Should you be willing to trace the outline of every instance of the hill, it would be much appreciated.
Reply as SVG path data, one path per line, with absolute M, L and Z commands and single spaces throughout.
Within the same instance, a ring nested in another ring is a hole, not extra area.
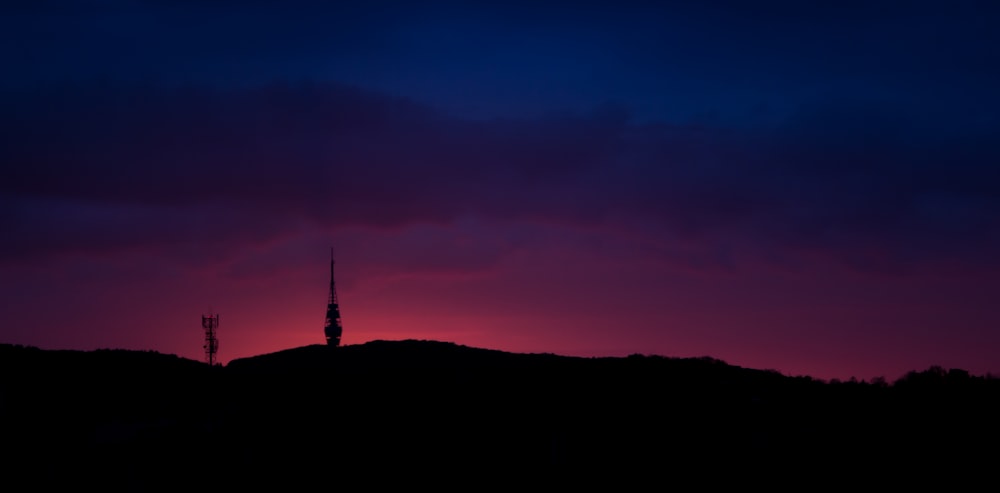
M 0 344 L 0 414 L 9 474 L 25 474 L 37 480 L 99 484 L 106 489 L 146 490 L 151 484 L 252 485 L 264 480 L 307 481 L 359 470 L 420 470 L 424 475 L 485 474 L 511 478 L 526 474 L 609 472 L 685 476 L 704 470 L 742 471 L 738 478 L 777 481 L 792 470 L 850 477 L 892 462 L 916 470 L 933 463 L 936 472 L 960 470 L 968 478 L 996 460 L 992 446 L 1000 436 L 1000 379 L 936 367 L 908 374 L 897 382 L 829 382 L 734 366 L 711 358 L 675 358 L 636 355 L 622 358 L 586 358 L 541 354 L 518 354 L 433 341 L 378 341 L 342 347 L 308 346 L 235 360 L 223 367 L 152 352 L 114 350 L 54 351 Z M 724 476 L 698 476 L 704 481 L 724 480 Z

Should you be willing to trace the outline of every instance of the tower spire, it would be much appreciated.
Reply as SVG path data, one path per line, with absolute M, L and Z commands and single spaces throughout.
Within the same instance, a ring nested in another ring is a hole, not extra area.
M 341 316 L 335 287 L 334 268 L 334 258 L 333 249 L 331 246 L 330 284 L 326 317 L 324 332 L 328 346 L 339 346 L 342 332 Z

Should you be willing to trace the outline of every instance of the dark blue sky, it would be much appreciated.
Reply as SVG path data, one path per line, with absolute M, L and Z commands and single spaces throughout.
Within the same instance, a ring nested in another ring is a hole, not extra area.
M 740 125 L 775 124 L 806 107 L 846 98 L 865 105 L 881 102 L 917 107 L 929 117 L 960 119 L 962 124 L 987 125 L 997 102 L 992 90 L 1000 73 L 995 30 L 996 6 L 990 2 L 717 2 L 365 2 L 360 5 L 292 0 L 287 2 L 131 2 L 125 1 L 27 2 L 4 15 L 4 59 L 14 61 L 4 84 L 17 87 L 42 81 L 102 80 L 243 87 L 276 81 L 334 80 L 419 100 L 456 116 L 536 116 L 550 111 L 585 110 L 602 101 L 623 104 L 641 118 L 677 122 L 707 122 Z
M 933 364 L 999 372 L 1000 316 L 988 309 L 999 293 L 995 253 L 1000 245 L 1000 96 L 999 5 L 993 2 L 364 2 L 356 5 L 295 1 L 42 1 L 5 5 L 0 12 L 0 55 L 6 62 L 0 95 L 0 224 L 8 233 L 0 246 L 1 291 L 18 300 L 0 311 L 0 335 L 11 342 L 60 347 L 121 346 L 151 348 L 198 358 L 197 316 L 210 303 L 233 320 L 230 358 L 321 340 L 326 252 L 333 241 L 343 253 L 345 344 L 377 338 L 437 338 L 502 349 L 591 355 L 641 353 L 714 356 L 738 364 L 827 377 L 892 377 Z M 82 292 L 80 314 L 74 322 L 37 316 L 50 297 Z M 162 299 L 174 299 L 169 320 L 147 321 Z M 115 301 L 139 282 L 150 298 Z M 190 319 L 194 337 L 173 334 Z M 124 310 L 117 323 L 102 319 L 113 310 Z

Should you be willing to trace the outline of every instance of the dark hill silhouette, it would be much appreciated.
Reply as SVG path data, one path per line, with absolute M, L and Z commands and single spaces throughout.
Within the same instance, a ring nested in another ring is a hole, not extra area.
M 970 477 L 991 467 L 1000 433 L 1000 379 L 937 367 L 912 372 L 895 382 L 829 382 L 734 366 L 712 358 L 676 358 L 636 355 L 620 358 L 588 358 L 541 354 L 518 354 L 435 341 L 405 340 L 342 346 L 313 345 L 235 360 L 223 367 L 149 351 L 51 351 L 0 344 L 0 413 L 7 477 L 30 477 L 40 482 L 63 481 L 136 491 L 175 485 L 258 485 L 264 480 L 325 481 L 348 470 L 418 470 L 431 475 L 491 474 L 509 478 L 533 474 L 614 472 L 700 478 L 707 485 L 723 480 L 779 482 L 807 472 L 842 480 L 880 472 L 898 486 L 908 471 L 962 472 L 955 477 Z M 905 464 L 904 472 L 888 464 Z

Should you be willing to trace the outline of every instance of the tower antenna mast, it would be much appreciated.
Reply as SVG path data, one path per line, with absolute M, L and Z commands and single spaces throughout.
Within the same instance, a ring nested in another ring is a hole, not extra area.
M 204 343 L 205 357 L 207 363 L 211 366 L 215 366 L 215 356 L 218 350 L 219 342 L 216 334 L 216 330 L 219 325 L 219 314 L 202 315 L 202 325 L 205 337 Z
M 342 325 L 338 299 L 335 287 L 334 266 L 334 256 L 333 249 L 331 246 L 330 283 L 324 332 L 328 346 L 334 347 L 339 346 L 342 333 Z

